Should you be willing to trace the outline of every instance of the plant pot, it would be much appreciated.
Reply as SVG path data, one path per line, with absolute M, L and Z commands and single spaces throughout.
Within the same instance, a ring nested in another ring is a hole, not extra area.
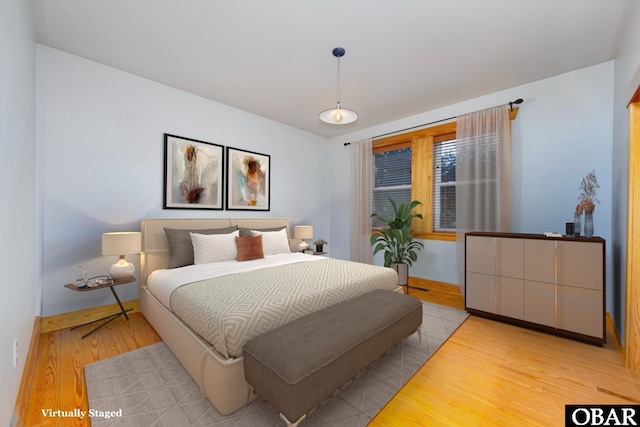
M 316 245 L 316 252 L 323 252 L 323 245 Z
M 398 285 L 400 286 L 404 286 L 408 285 L 408 271 L 409 267 L 408 264 L 404 263 L 391 263 L 390 267 L 394 269 L 398 274 Z

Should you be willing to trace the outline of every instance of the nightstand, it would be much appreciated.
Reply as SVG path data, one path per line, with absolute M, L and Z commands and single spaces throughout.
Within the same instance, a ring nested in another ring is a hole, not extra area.
M 111 291 L 119 306 L 121 311 L 98 319 L 75 326 L 69 329 L 73 330 L 102 320 L 107 320 L 81 337 L 81 340 L 106 325 L 120 316 L 124 315 L 127 320 L 129 319 L 127 312 L 133 310 L 131 309 L 125 310 L 114 288 L 116 286 L 136 281 L 135 277 L 131 276 L 123 279 L 114 279 L 112 283 L 91 287 L 80 288 L 74 284 L 65 284 L 64 287 L 79 292 L 88 292 L 108 287 Z
M 323 252 L 318 252 L 312 249 L 307 249 L 303 251 L 302 252 L 302 253 L 312 255 L 323 255 L 327 253 L 328 252 L 321 251 Z

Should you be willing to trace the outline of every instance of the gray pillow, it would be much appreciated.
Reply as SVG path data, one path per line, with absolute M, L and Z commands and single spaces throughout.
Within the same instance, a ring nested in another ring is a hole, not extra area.
M 242 237 L 252 237 L 251 230 L 261 231 L 262 232 L 266 232 L 279 231 L 287 227 L 285 226 L 279 226 L 281 227 L 265 228 L 254 228 L 242 227 L 238 227 L 239 231 L 239 236 Z
M 168 268 L 170 269 L 194 264 L 194 253 L 190 233 L 205 234 L 227 234 L 238 230 L 238 226 L 232 226 L 230 227 L 217 229 L 191 230 L 164 228 L 165 233 L 169 244 L 170 254 L 170 258 Z

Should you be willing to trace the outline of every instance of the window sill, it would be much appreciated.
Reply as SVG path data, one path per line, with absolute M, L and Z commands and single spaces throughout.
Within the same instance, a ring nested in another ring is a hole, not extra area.
M 412 236 L 415 238 L 425 240 L 431 240 L 450 241 L 455 242 L 457 238 L 455 232 L 423 232 L 419 233 L 416 233 Z M 377 229 L 372 229 L 372 234 L 376 234 Z
M 422 233 L 417 233 L 414 237 L 419 239 L 430 240 L 450 241 L 455 242 L 456 240 L 456 232 L 424 232 Z

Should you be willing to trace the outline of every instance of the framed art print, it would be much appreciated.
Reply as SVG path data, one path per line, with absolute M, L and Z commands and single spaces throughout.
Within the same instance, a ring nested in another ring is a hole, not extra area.
M 172 135 L 164 134 L 165 145 L 164 184 L 164 198 L 163 209 L 223 209 L 224 147 L 219 145 Z
M 270 156 L 263 154 L 240 150 L 235 148 L 227 147 L 227 203 L 226 205 L 228 210 L 247 210 L 270 211 Z

